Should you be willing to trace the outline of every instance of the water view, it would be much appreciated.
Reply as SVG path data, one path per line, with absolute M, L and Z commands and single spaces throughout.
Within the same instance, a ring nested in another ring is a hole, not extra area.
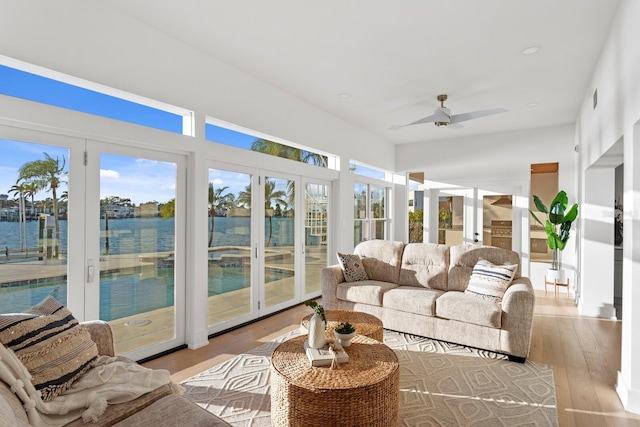
M 107 321 L 174 305 L 174 271 L 172 259 L 174 244 L 174 218 L 125 218 L 109 221 L 109 249 L 107 255 L 104 220 L 101 225 L 100 251 L 102 258 L 119 255 L 134 254 L 144 255 L 146 247 L 158 255 L 155 268 L 134 267 L 118 272 L 100 272 L 100 318 Z M 251 286 L 250 270 L 244 266 L 243 259 L 247 258 L 249 252 L 241 246 L 249 247 L 249 236 L 241 232 L 249 227 L 250 217 L 233 218 L 219 217 L 215 222 L 213 242 L 217 246 L 209 249 L 210 271 L 208 282 L 208 296 L 218 295 Z M 5 276 L 0 281 L 0 312 L 6 313 L 26 309 L 42 301 L 47 295 L 51 295 L 66 305 L 67 299 L 66 270 L 64 276 L 51 279 L 39 279 L 34 283 L 28 280 L 8 283 Z M 16 248 L 20 246 L 19 222 L 0 221 L 0 247 Z M 292 239 L 287 233 L 293 226 L 291 218 L 275 218 L 273 222 L 273 246 L 293 244 Z M 38 221 L 28 221 L 26 225 L 26 247 L 39 246 Z M 293 271 L 277 269 L 265 269 L 265 283 L 293 276 Z M 61 236 L 60 243 L 63 265 L 67 254 L 67 220 L 60 222 Z M 0 268 L 7 262 L 0 262 Z

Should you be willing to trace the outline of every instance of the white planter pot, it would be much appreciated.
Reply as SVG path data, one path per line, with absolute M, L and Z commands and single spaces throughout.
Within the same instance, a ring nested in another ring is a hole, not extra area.
M 322 348 L 326 344 L 325 329 L 325 323 L 322 318 L 319 314 L 315 313 L 311 318 L 309 322 L 308 343 L 311 348 L 317 349 Z
M 343 347 L 347 347 L 351 345 L 351 341 L 355 335 L 357 333 L 353 332 L 348 334 L 343 334 L 338 332 L 334 330 L 334 334 L 339 344 Z
M 562 284 L 567 283 L 566 275 L 565 274 L 565 270 L 563 269 L 559 270 L 549 269 L 547 271 L 546 280 L 549 282 L 561 283 Z

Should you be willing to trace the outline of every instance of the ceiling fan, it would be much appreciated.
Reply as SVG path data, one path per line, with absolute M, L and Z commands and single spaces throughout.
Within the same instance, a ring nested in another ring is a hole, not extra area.
M 451 110 L 443 105 L 448 98 L 446 94 L 437 95 L 437 100 L 440 101 L 440 107 L 436 109 L 432 115 L 423 118 L 411 123 L 399 127 L 404 127 L 414 125 L 432 122 L 437 126 L 446 126 L 450 128 L 461 128 L 460 122 L 500 113 L 508 111 L 503 108 L 497 108 L 464 113 L 460 114 L 451 114 Z

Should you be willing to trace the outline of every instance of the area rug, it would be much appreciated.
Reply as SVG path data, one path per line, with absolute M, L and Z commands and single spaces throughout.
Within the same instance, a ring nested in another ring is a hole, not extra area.
M 397 353 L 400 364 L 400 426 L 558 426 L 552 367 L 527 361 L 523 364 L 510 362 L 502 355 L 406 334 L 384 330 L 384 342 Z M 220 364 L 183 382 L 185 396 L 234 426 L 270 426 L 270 355 L 281 342 L 298 335 L 298 331 L 294 331 Z

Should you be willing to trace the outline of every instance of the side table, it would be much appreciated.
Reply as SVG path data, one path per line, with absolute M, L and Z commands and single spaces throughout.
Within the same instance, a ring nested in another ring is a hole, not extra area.
M 381 320 L 374 316 L 366 313 L 348 310 L 326 310 L 325 315 L 327 322 L 327 338 L 334 339 L 333 330 L 337 325 L 344 322 L 348 322 L 356 328 L 356 333 L 376 340 L 382 342 L 383 340 L 383 324 Z M 301 322 L 301 334 L 307 334 L 310 319 L 314 313 L 311 313 L 303 318 Z
M 273 426 L 367 426 L 389 427 L 397 425 L 399 406 L 399 364 L 395 352 L 379 341 L 359 335 L 354 338 L 350 347 L 345 349 L 349 355 L 349 362 L 340 365 L 338 369 L 327 367 L 312 367 L 307 357 L 303 345 L 308 335 L 302 335 L 279 344 L 271 356 L 271 420 Z

